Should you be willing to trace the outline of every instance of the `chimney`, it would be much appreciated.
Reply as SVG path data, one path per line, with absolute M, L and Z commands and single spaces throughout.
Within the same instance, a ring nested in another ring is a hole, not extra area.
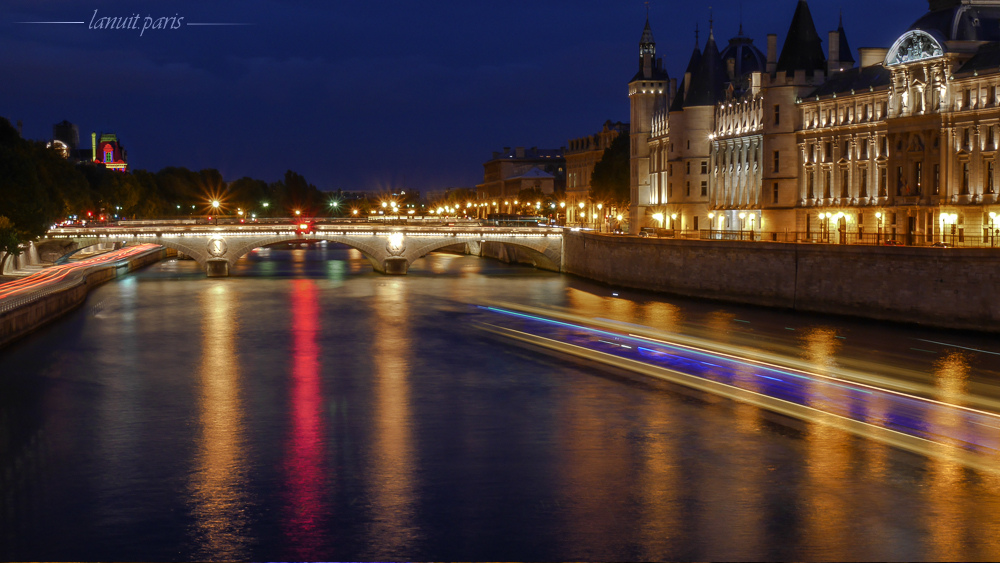
M 751 87 L 751 95 L 756 96 L 759 92 L 761 88 L 762 76 L 760 72 L 752 72 L 751 75 L 750 85 Z
M 525 154 L 525 151 L 524 147 L 516 147 L 515 150 L 515 154 L 516 158 L 524 158 Z
M 840 50 L 839 41 L 839 31 L 830 31 L 828 35 L 828 48 L 829 52 L 828 57 L 828 74 L 832 75 L 834 73 L 840 71 L 840 67 L 839 54 Z
M 727 66 L 727 73 L 731 81 L 735 80 L 735 61 L 734 57 L 726 60 Z
M 767 34 L 767 52 L 766 73 L 773 73 L 776 71 L 777 57 L 777 34 Z
M 885 59 L 888 54 L 889 48 L 869 48 L 859 48 L 860 63 L 860 67 L 864 68 L 878 64 L 884 63 Z
M 677 89 L 677 82 L 676 78 L 671 78 L 669 82 L 669 99 L 668 101 L 672 102 L 676 95 Z

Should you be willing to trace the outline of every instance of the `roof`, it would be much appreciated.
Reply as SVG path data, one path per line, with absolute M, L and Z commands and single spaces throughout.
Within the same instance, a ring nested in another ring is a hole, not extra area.
M 842 16 L 841 16 L 838 29 L 839 41 L 839 49 L 838 58 L 841 63 L 848 62 L 852 63 L 856 62 L 851 52 L 843 25 Z
M 714 39 L 714 34 L 710 32 L 709 38 L 699 64 L 697 72 L 692 75 L 691 83 L 684 101 L 684 107 L 701 106 L 713 106 L 718 102 L 723 100 L 725 95 L 725 85 L 730 81 Z
M 724 64 L 724 68 L 728 69 L 728 60 L 734 60 L 734 78 L 741 77 L 752 72 L 762 72 L 766 70 L 766 57 L 758 48 L 753 45 L 753 39 L 743 34 L 741 26 L 738 35 L 730 39 L 728 44 L 722 51 L 720 55 Z
M 777 72 L 793 73 L 798 70 L 804 70 L 809 74 L 817 70 L 826 71 L 826 61 L 821 42 L 818 34 L 806 0 L 799 0 L 776 67 Z
M 850 93 L 852 90 L 856 91 L 874 89 L 878 90 L 887 88 L 890 84 L 890 72 L 881 63 L 863 68 L 852 68 L 833 75 L 817 89 L 805 98 L 824 97 L 836 94 Z
M 1000 68 L 1000 43 L 992 42 L 981 46 L 977 53 L 953 74 L 957 77 L 966 76 L 981 72 L 997 73 Z
M 547 178 L 554 178 L 554 175 L 545 172 L 537 167 L 533 167 L 522 175 L 510 177 L 504 179 L 527 179 L 536 178 L 540 179 Z
M 118 141 L 116 134 L 111 133 L 105 134 L 102 133 L 100 137 L 99 142 L 113 142 L 117 143 Z
M 949 5 L 953 7 L 931 11 L 920 18 L 908 29 L 913 30 L 936 31 L 947 41 L 1000 41 L 1000 5 L 996 2 L 972 1 L 968 3 L 963 2 L 960 6 L 957 1 L 952 3 L 941 2 L 940 5 Z
M 645 44 L 655 45 L 655 40 L 654 40 L 649 22 L 648 17 L 647 17 L 640 41 L 640 45 L 647 45 Z

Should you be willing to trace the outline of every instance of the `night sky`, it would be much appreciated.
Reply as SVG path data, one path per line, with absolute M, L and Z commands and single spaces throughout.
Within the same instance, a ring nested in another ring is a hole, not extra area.
M 49 140 L 53 124 L 65 119 L 79 125 L 82 146 L 89 147 L 91 131 L 116 133 L 128 151 L 130 167 L 154 170 L 173 165 L 195 169 L 218 168 L 229 181 L 246 175 L 274 182 L 292 168 L 323 190 L 442 189 L 446 187 L 470 187 L 482 181 L 482 164 L 504 146 L 558 148 L 570 139 L 595 133 L 606 119 L 628 121 L 627 82 L 638 68 L 638 43 L 647 9 L 642 1 L 595 0 L 454 2 L 251 0 L 236 2 L 186 1 L 1 0 L 0 27 L 0 116 L 23 121 L 25 138 Z M 710 3 L 652 0 L 648 9 L 658 51 L 673 78 L 682 73 L 694 44 L 694 24 L 701 26 L 703 47 L 712 4 L 719 49 L 739 28 L 740 1 L 722 0 Z M 839 10 L 856 59 L 858 46 L 887 47 L 928 8 L 924 0 L 845 0 L 839 3 L 814 0 L 809 3 L 821 38 L 836 27 Z M 743 1 L 743 30 L 766 53 L 766 33 L 777 33 L 781 49 L 797 0 Z M 88 29 L 96 8 L 98 17 L 139 15 L 137 30 Z M 141 30 L 147 16 L 185 18 L 179 29 Z M 24 21 L 85 21 L 81 24 L 28 24 Z M 194 26 L 189 23 L 250 23 L 242 26 Z

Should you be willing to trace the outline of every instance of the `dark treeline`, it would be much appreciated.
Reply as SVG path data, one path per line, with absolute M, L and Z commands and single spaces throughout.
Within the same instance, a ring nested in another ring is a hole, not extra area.
M 237 216 L 241 210 L 245 217 L 289 217 L 298 209 L 305 216 L 325 216 L 343 213 L 343 206 L 330 206 L 331 199 L 337 195 L 322 192 L 299 174 L 288 170 L 281 181 L 271 182 L 245 177 L 228 184 L 216 169 L 193 171 L 178 167 L 169 167 L 156 172 L 141 170 L 123 173 L 88 163 L 73 164 L 42 143 L 23 140 L 8 120 L 0 117 L 0 250 L 17 256 L 23 243 L 42 236 L 51 225 L 74 216 L 82 220 L 99 221 L 102 216 L 105 220 L 210 215 L 215 214 Z M 221 203 L 218 209 L 212 207 L 213 199 Z

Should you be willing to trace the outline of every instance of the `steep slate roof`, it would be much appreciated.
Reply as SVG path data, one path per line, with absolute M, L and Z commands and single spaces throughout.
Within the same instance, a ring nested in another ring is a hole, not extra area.
M 994 42 L 990 42 L 981 46 L 976 54 L 964 64 L 961 68 L 954 72 L 955 77 L 967 76 L 977 72 L 984 73 L 997 73 L 1000 68 L 1000 43 Z
M 640 41 L 640 46 L 647 44 L 651 44 L 655 45 L 655 41 L 652 34 L 651 27 L 650 28 L 648 17 L 647 17 Z
M 692 74 L 691 84 L 688 90 L 688 94 L 684 101 L 684 107 L 715 105 L 718 102 L 723 100 L 725 95 L 725 85 L 730 81 L 714 39 L 714 33 L 710 31 L 710 36 L 703 53 L 696 73 Z
M 698 45 L 696 44 L 693 51 L 686 69 L 684 73 L 690 73 L 692 79 L 697 72 L 702 58 L 702 53 Z M 682 111 L 684 106 L 684 96 L 685 82 L 683 78 L 679 81 L 677 92 L 668 111 Z
M 836 94 L 848 93 L 852 90 L 858 91 L 872 89 L 879 90 L 888 88 L 890 84 L 890 73 L 881 63 L 863 68 L 852 68 L 835 74 L 824 82 L 820 87 L 804 98 L 824 97 Z
M 797 70 L 805 70 L 808 75 L 817 70 L 826 71 L 826 61 L 821 41 L 817 32 L 806 0 L 799 0 L 776 67 L 777 72 L 793 73 Z
M 842 17 L 841 15 L 838 29 L 839 39 L 839 53 L 838 58 L 841 63 L 846 62 L 855 63 L 856 61 L 853 57 L 851 50 L 848 43 L 843 25 Z

